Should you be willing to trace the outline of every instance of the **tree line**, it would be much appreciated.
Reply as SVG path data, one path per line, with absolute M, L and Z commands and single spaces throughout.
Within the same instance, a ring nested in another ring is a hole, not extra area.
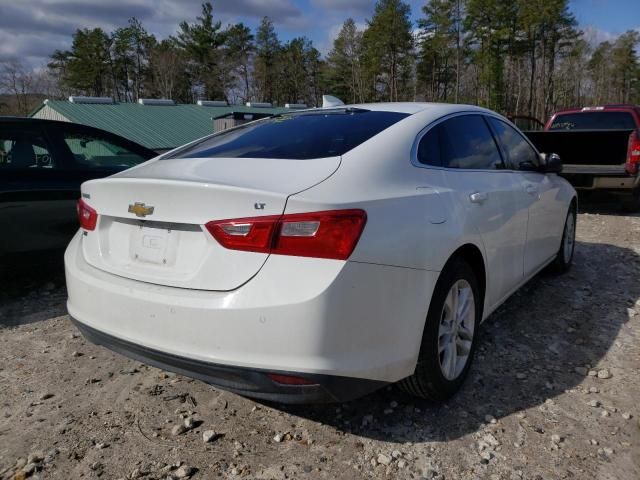
M 614 39 L 592 45 L 578 26 L 567 0 L 427 0 L 416 23 L 412 22 L 410 6 L 400 0 L 378 0 L 363 29 L 352 19 L 346 19 L 325 58 L 306 36 L 281 41 L 271 19 L 264 17 L 254 32 L 242 23 L 224 26 L 215 17 L 214 7 L 208 2 L 202 4 L 201 14 L 192 20 L 180 22 L 175 35 L 160 40 L 147 31 L 139 19 L 131 18 L 127 25 L 108 33 L 99 28 L 76 30 L 69 50 L 53 52 L 45 72 L 21 72 L 19 64 L 7 61 L 0 72 L 0 88 L 19 96 L 27 91 L 62 97 L 73 94 L 113 97 L 118 102 L 134 102 L 141 98 L 169 98 L 182 103 L 192 103 L 198 99 L 225 100 L 231 103 L 251 101 L 318 105 L 326 92 L 349 102 L 406 101 L 431 101 L 477 104 L 505 113 L 523 114 L 542 119 L 561 107 L 606 103 L 640 103 L 640 62 L 637 50 L 640 32 L 631 30 Z M 36 80 L 48 91 L 34 92 Z

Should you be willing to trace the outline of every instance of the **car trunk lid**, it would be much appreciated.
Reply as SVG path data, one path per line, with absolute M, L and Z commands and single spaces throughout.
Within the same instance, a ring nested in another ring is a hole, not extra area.
M 339 167 L 340 157 L 309 160 L 252 159 L 245 158 L 183 159 L 153 161 L 109 178 L 87 182 L 82 186 L 82 195 L 85 202 L 98 212 L 98 224 L 96 230 L 84 232 L 83 251 L 86 261 L 94 267 L 124 277 L 151 283 L 184 288 L 225 291 L 235 289 L 252 278 L 264 264 L 268 254 L 224 249 L 203 226 L 209 221 L 282 214 L 288 197 L 322 182 Z

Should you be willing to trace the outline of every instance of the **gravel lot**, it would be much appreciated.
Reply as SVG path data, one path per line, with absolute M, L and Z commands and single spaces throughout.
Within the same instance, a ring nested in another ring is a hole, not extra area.
M 640 479 L 640 218 L 595 210 L 579 215 L 578 238 L 574 270 L 561 277 L 543 274 L 535 278 L 484 323 L 475 364 L 461 393 L 445 406 L 415 400 L 392 387 L 347 404 L 300 407 L 261 404 L 183 377 L 139 364 L 84 341 L 65 316 L 65 290 L 59 254 L 18 258 L 0 269 L 0 478 L 144 478 L 244 478 L 269 479 L 296 478 L 557 479 Z

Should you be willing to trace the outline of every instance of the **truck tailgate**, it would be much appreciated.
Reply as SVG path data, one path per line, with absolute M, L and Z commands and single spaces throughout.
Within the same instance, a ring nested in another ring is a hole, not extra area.
M 629 138 L 632 130 L 564 130 L 560 131 L 530 131 L 524 132 L 540 152 L 559 154 L 564 165 L 597 166 L 621 166 L 619 173 L 624 173 L 624 164 L 626 160 Z

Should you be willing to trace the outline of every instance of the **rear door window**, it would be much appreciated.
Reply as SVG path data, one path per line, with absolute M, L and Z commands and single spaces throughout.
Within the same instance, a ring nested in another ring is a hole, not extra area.
M 418 160 L 425 164 L 457 169 L 474 169 L 491 170 L 503 168 L 502 160 L 494 138 L 481 115 L 464 115 L 454 117 L 439 124 L 427 132 L 420 142 L 418 149 Z
M 169 155 L 165 155 L 162 159 L 212 157 L 253 158 L 309 159 L 340 156 L 371 138 L 409 115 L 402 113 L 346 108 L 333 111 L 314 111 L 280 115 L 254 122 L 213 135 Z
M 582 113 L 560 114 L 556 116 L 550 126 L 550 130 L 630 130 L 636 128 L 634 119 L 630 112 L 583 112 Z
M 116 141 L 97 134 L 89 133 L 65 132 L 63 135 L 65 143 L 71 152 L 75 161 L 75 165 L 79 168 L 85 170 L 99 169 L 128 168 L 136 165 L 145 161 L 146 159 L 130 150 L 120 143 Z
M 56 167 L 56 163 L 51 153 L 50 148 L 43 136 L 36 132 L 32 131 L 13 131 L 9 130 L 0 132 L 0 170 L 26 170 L 30 171 L 41 170 L 48 170 Z

